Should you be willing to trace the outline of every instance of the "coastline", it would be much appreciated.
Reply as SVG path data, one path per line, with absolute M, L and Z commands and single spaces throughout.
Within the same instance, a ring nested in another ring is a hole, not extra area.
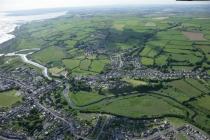
M 41 21 L 49 19 L 57 18 L 58 17 L 63 16 L 68 12 L 66 11 L 62 12 L 60 12 L 48 13 L 40 15 L 22 16 L 6 16 L 8 15 L 4 13 L 0 13 L 0 48 L 1 53 L 2 51 L 6 52 L 5 51 L 4 49 L 13 43 L 16 37 L 19 27 L 25 24 L 35 21 Z

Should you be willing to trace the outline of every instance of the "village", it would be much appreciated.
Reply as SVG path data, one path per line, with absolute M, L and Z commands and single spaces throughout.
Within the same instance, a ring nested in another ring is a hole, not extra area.
M 0 45 L 0 140 L 126 140 L 210 140 L 210 113 L 209 109 L 210 93 L 210 74 L 209 23 L 208 15 L 199 13 L 201 9 L 194 7 L 198 14 L 185 11 L 185 7 L 174 7 L 171 11 L 161 6 L 153 9 L 140 7 L 126 8 L 84 9 L 70 10 L 66 15 L 53 19 L 36 22 L 26 23 L 14 32 L 14 38 L 10 41 Z
M 56 109 L 51 106 L 51 101 L 49 96 L 44 96 L 64 86 L 62 82 L 57 80 L 53 80 L 51 81 L 46 79 L 31 68 L 24 67 L 20 67 L 13 70 L 6 71 L 0 71 L 0 91 L 15 89 L 19 90 L 24 99 L 21 103 L 8 110 L 3 108 L 0 114 L 0 138 L 7 139 L 28 139 L 29 135 L 26 131 L 20 131 L 12 127 L 6 127 L 11 123 L 22 120 L 20 119 L 28 116 L 29 117 L 35 115 L 40 119 L 40 128 L 33 128 L 36 130 L 31 134 L 35 139 L 40 138 L 53 138 L 57 139 L 59 138 L 63 139 L 65 135 L 69 135 L 78 139 L 92 139 L 87 137 L 90 135 L 92 128 L 97 130 L 97 139 L 103 138 L 105 132 L 114 131 L 114 133 L 110 132 L 109 135 L 105 135 L 105 138 L 109 137 L 116 138 L 128 139 L 137 138 L 160 139 L 176 138 L 176 133 L 182 132 L 192 139 L 199 140 L 208 140 L 208 136 L 205 135 L 201 132 L 193 128 L 188 125 L 177 129 L 173 128 L 167 121 L 155 119 L 151 120 L 131 120 L 124 118 L 120 118 L 108 115 L 102 115 L 103 120 L 99 114 L 98 121 L 95 128 L 90 127 L 86 126 L 81 127 L 79 122 L 74 119 L 74 116 L 66 112 L 62 111 L 62 107 Z M 115 128 L 108 126 L 113 124 L 116 120 L 120 122 L 143 123 L 144 125 L 154 123 L 158 128 L 147 128 L 143 131 L 135 132 L 125 129 L 128 126 L 120 126 L 120 128 Z M 185 76 L 197 76 L 198 72 L 187 72 L 183 72 L 178 74 L 174 73 L 166 74 L 165 78 L 166 77 L 173 78 L 179 78 Z M 102 79 L 104 78 L 104 81 L 109 81 L 109 78 L 119 78 L 120 76 L 125 74 L 114 72 L 110 73 L 97 78 Z M 151 77 L 163 74 L 159 72 L 153 70 L 149 71 L 144 69 L 145 74 L 142 74 L 143 71 L 135 72 L 135 74 L 141 73 L 140 77 L 141 76 L 151 76 Z M 89 83 L 93 83 L 93 79 L 84 79 L 89 81 Z
M 33 135 L 37 137 L 44 135 L 44 136 L 49 135 L 50 139 L 54 136 L 56 137 L 62 132 L 68 132 L 75 135 L 77 138 L 77 133 L 85 133 L 82 131 L 77 130 L 74 128 L 79 128 L 79 125 L 76 125 L 73 119 L 65 117 L 65 113 L 63 114 L 60 113 L 59 110 L 54 110 L 46 107 L 41 104 L 39 100 L 43 94 L 47 94 L 53 91 L 57 88 L 61 86 L 61 83 L 54 81 L 47 81 L 41 76 L 37 75 L 33 70 L 26 68 L 18 68 L 10 73 L 1 72 L 0 76 L 1 82 L 0 87 L 1 91 L 12 89 L 16 89 L 20 90 L 22 95 L 24 98 L 23 103 L 17 106 L 12 108 L 12 109 L 1 112 L 0 125 L 6 127 L 7 123 L 11 123 L 11 122 L 23 117 L 31 115 L 31 110 L 37 110 L 38 116 L 41 115 L 41 119 L 44 125 L 42 131 L 35 131 Z M 5 130 L 1 128 L 0 131 L 0 135 L 5 138 L 10 139 L 27 139 L 28 135 L 23 132 L 17 132 L 15 133 L 14 129 L 11 127 Z
M 208 79 L 210 78 L 206 71 L 202 70 L 203 69 L 189 70 L 185 70 L 185 69 L 177 71 L 167 71 L 165 72 L 160 70 L 156 68 L 150 68 L 145 66 L 140 63 L 139 57 L 131 57 L 127 55 L 123 56 L 119 55 L 115 57 L 110 57 L 111 61 L 111 64 L 106 67 L 109 67 L 109 70 L 95 76 L 76 76 L 75 78 L 76 82 L 77 80 L 85 82 L 88 86 L 93 87 L 98 89 L 103 87 L 105 88 L 112 89 L 116 87 L 121 88 L 124 84 L 126 87 L 126 83 L 121 83 L 119 84 L 120 81 L 118 79 L 128 78 L 129 79 L 149 80 L 152 81 L 164 81 L 182 79 Z

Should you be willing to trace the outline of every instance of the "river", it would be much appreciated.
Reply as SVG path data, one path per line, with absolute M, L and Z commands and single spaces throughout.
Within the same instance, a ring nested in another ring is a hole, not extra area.
M 34 21 L 38 21 L 55 18 L 66 14 L 67 11 L 58 12 L 53 12 L 42 14 L 37 15 L 17 16 L 8 15 L 8 13 L 0 13 L 0 48 L 2 44 L 16 37 L 12 34 L 15 29 L 20 26 L 26 23 Z M 28 59 L 27 56 L 32 54 L 36 51 L 41 50 L 38 48 L 33 48 L 31 49 L 27 49 L 21 50 L 14 52 L 5 54 L 1 54 L 0 52 L 0 57 L 3 56 L 8 56 L 6 57 L 15 56 L 19 56 L 24 63 L 30 64 L 41 69 L 42 71 L 43 76 L 50 80 L 52 80 L 48 73 L 48 68 L 40 64 Z M 21 54 L 22 51 L 29 51 L 27 50 L 31 51 L 30 53 L 26 54 Z
M 24 63 L 30 64 L 41 69 L 42 71 L 43 76 L 49 80 L 53 80 L 52 79 L 49 75 L 48 72 L 48 68 L 40 64 L 28 59 L 27 56 L 32 54 L 36 51 L 41 50 L 38 48 L 35 48 L 31 49 L 26 49 L 18 51 L 17 51 L 10 53 L 4 54 L 0 54 L 0 56 L 5 56 L 10 57 L 15 56 L 19 56 Z M 25 51 L 27 51 L 25 50 L 30 51 L 30 50 L 32 51 L 26 54 L 22 54 L 19 52 Z

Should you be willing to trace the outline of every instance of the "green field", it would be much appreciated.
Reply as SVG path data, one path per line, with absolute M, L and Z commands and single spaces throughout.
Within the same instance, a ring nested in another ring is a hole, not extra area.
M 22 97 L 19 95 L 17 94 L 19 94 L 18 91 L 14 90 L 9 90 L 11 91 L 0 92 L 0 107 L 10 107 L 14 104 L 22 100 Z
M 192 103 L 195 107 L 196 105 L 198 109 L 200 108 L 202 110 L 206 111 L 210 113 L 210 96 L 206 95 L 207 96 L 204 96 L 198 99 L 197 100 L 192 102 Z
M 84 70 L 88 70 L 91 64 L 91 61 L 87 59 L 86 59 L 82 61 L 81 61 L 80 65 L 80 69 Z
M 54 68 L 50 68 L 49 71 L 51 74 L 55 76 L 60 75 L 60 73 L 64 71 L 65 69 L 62 67 L 52 67 Z
M 160 66 L 162 65 L 166 65 L 167 63 L 167 59 L 168 59 L 167 55 L 159 55 L 157 58 L 156 56 L 155 63 Z
M 172 86 L 178 91 L 180 91 L 185 95 L 189 97 L 193 97 L 198 96 L 201 94 L 202 94 L 202 92 L 186 82 L 187 81 L 182 80 L 179 80 L 171 82 L 168 84 Z
M 109 63 L 109 61 L 107 60 L 94 60 L 91 65 L 91 71 L 97 72 L 101 72 L 104 68 L 105 65 Z
M 21 30 L 17 30 L 17 35 L 12 44 L 8 46 L 5 50 L 0 48 L 2 52 L 12 52 L 18 50 L 30 48 L 40 48 L 40 50 L 27 57 L 49 68 L 49 72 L 53 75 L 58 75 L 64 71 L 69 73 L 65 79 L 73 88 L 75 79 L 83 78 L 82 80 L 90 78 L 96 79 L 96 86 L 90 81 L 86 81 L 90 91 L 82 91 L 85 89 L 79 89 L 75 91 L 71 87 L 69 97 L 76 106 L 79 111 L 99 113 L 102 112 L 134 118 L 172 116 L 176 118 L 182 118 L 181 122 L 190 122 L 210 132 L 210 122 L 209 118 L 210 112 L 209 108 L 210 81 L 195 77 L 194 79 L 188 78 L 173 80 L 156 80 L 124 75 L 124 71 L 128 73 L 142 68 L 147 70 L 147 68 L 169 73 L 174 71 L 199 70 L 206 71 L 210 76 L 210 19 L 200 20 L 198 14 L 188 16 L 178 13 L 165 13 L 166 15 L 160 16 L 161 12 L 154 12 L 144 15 L 140 12 L 136 12 L 131 10 L 121 13 L 117 10 L 106 12 L 82 13 L 69 13 L 65 16 L 54 19 L 28 23 L 21 26 Z M 19 59 L 14 58 L 0 57 L 0 69 L 7 70 L 13 69 L 24 66 Z M 21 97 L 15 97 L 15 91 L 10 91 L 7 93 L 0 93 L 0 106 L 10 106 L 16 102 L 21 101 Z M 190 37 L 183 34 L 185 32 L 203 34 L 206 40 L 192 40 Z M 115 66 L 112 58 L 120 55 L 122 60 L 116 60 L 124 63 L 122 67 Z M 114 78 L 109 78 L 107 82 L 102 78 L 107 77 L 105 74 L 114 72 Z M 122 72 L 122 77 L 115 78 L 118 72 Z M 105 90 L 104 87 L 112 87 L 116 83 L 116 87 Z M 137 59 L 142 67 L 135 65 Z M 180 134 L 179 139 L 185 139 Z M 100 81 L 103 84 L 97 85 Z M 156 85 L 161 86 L 156 89 Z M 10 98 L 9 102 L 5 102 Z
M 121 98 L 117 100 L 104 102 L 105 103 L 99 103 L 94 105 L 90 105 L 87 109 L 91 111 L 101 111 L 120 115 L 125 116 L 136 118 L 141 117 L 150 117 L 166 115 L 168 114 L 185 115 L 185 112 L 169 103 L 169 101 L 165 101 L 162 99 L 157 97 L 149 96 L 138 96 L 134 97 L 130 96 L 132 97 L 122 98 Z
M 32 57 L 35 60 L 44 64 L 46 64 L 50 62 L 56 61 L 60 61 L 61 59 L 65 57 L 65 55 L 61 48 L 55 47 L 48 47 L 50 48 L 46 48 L 38 52 L 33 54 Z
M 125 78 L 122 80 L 130 84 L 134 87 L 137 87 L 141 85 L 146 85 L 149 83 L 145 82 L 146 81 L 132 79 Z
M 146 66 L 150 65 L 153 65 L 154 64 L 154 60 L 150 58 L 144 57 L 141 58 L 141 63 L 144 65 L 148 65 Z
M 107 97 L 103 95 L 100 95 L 96 92 L 91 92 L 81 91 L 79 92 L 73 93 L 69 93 L 69 98 L 78 106 L 87 105 L 85 104 L 91 103 L 95 101 L 97 101 L 101 99 Z
M 80 62 L 80 60 L 72 59 L 64 59 L 63 62 L 66 68 L 69 69 L 73 69 L 79 66 Z
M 183 102 L 189 100 L 191 96 L 189 96 L 185 94 L 181 91 L 173 88 L 169 88 L 169 89 L 164 90 L 160 93 L 162 94 L 172 98 L 180 102 Z

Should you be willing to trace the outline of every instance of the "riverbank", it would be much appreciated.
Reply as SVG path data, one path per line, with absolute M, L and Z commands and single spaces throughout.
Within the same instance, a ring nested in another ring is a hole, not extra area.
M 13 52 L 12 53 L 0 54 L 0 57 L 3 56 L 9 57 L 16 56 L 20 57 L 23 62 L 29 64 L 30 64 L 41 69 L 42 71 L 43 76 L 49 80 L 53 80 L 52 79 L 49 75 L 48 72 L 48 68 L 40 64 L 35 62 L 28 59 L 27 56 L 32 54 L 36 51 L 38 51 L 41 49 L 39 48 L 34 48 L 32 49 L 26 49 Z M 22 53 L 19 53 L 25 51 L 32 51 L 26 54 L 20 54 Z

